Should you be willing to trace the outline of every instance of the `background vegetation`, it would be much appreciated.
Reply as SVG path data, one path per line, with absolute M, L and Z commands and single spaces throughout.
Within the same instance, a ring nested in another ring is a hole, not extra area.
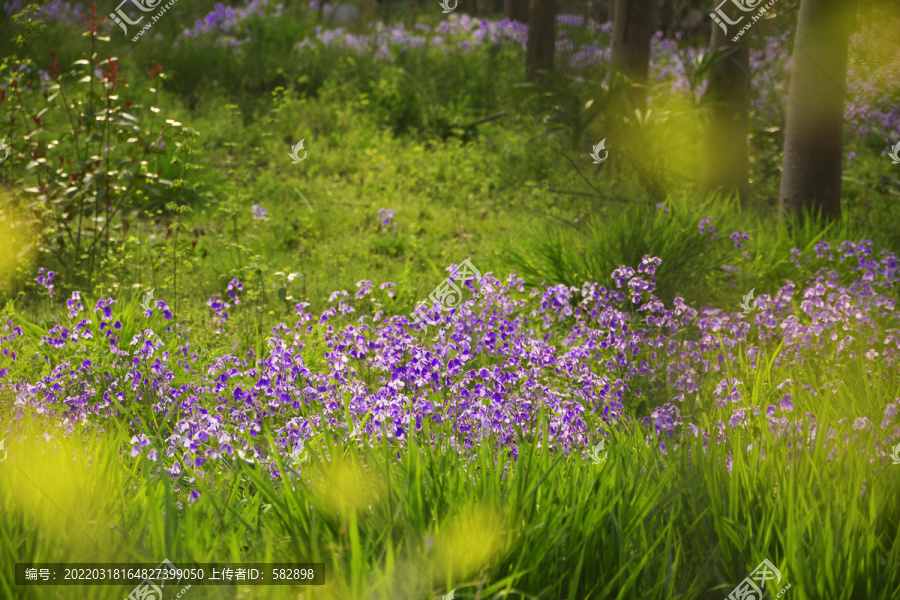
M 900 16 L 891 2 L 864 9 L 850 38 L 839 217 L 824 223 L 801 213 L 778 216 L 791 52 L 801 2 L 786 0 L 749 31 L 748 197 L 706 192 L 703 171 L 704 136 L 716 98 L 707 92 L 710 71 L 724 59 L 707 46 L 711 23 L 692 27 L 684 19 L 709 3 L 659 2 L 643 105 L 631 102 L 635 82 L 611 66 L 612 3 L 557 5 L 554 73 L 526 81 L 527 28 L 486 3 L 443 14 L 436 2 L 373 6 L 373 22 L 335 23 L 331 5 L 253 2 L 230 8 L 205 0 L 176 4 L 135 43 L 104 16 L 111 8 L 54 2 L 39 7 L 12 2 L 0 14 L 0 89 L 0 131 L 10 152 L 0 166 L 0 294 L 6 323 L 25 329 L 0 355 L 0 427 L 10 459 L 0 465 L 0 596 L 12 598 L 122 598 L 131 591 L 115 586 L 15 587 L 13 563 L 46 561 L 325 562 L 328 572 L 325 587 L 194 586 L 184 598 L 439 598 L 454 588 L 456 598 L 723 598 L 765 557 L 780 568 L 792 598 L 895 598 L 899 591 L 898 470 L 884 456 L 892 431 L 855 431 L 860 414 L 877 426 L 899 395 L 896 365 L 869 356 L 876 338 L 888 347 L 897 328 L 892 306 L 874 316 L 875 333 L 853 339 L 850 359 L 838 348 L 787 361 L 783 339 L 757 339 L 766 361 L 741 346 L 681 409 L 707 437 L 723 423 L 711 406 L 717 380 L 753 382 L 743 400 L 759 410 L 717 444 L 701 436 L 669 437 L 652 423 L 674 392 L 665 386 L 646 399 L 627 389 L 624 420 L 612 426 L 591 409 L 583 414 L 587 429 L 609 446 L 608 460 L 594 466 L 581 448 L 550 448 L 534 440 L 512 452 L 485 438 L 463 453 L 440 442 L 459 435 L 451 423 L 430 423 L 399 442 L 388 435 L 358 445 L 325 426 L 308 439 L 310 458 L 297 473 L 271 430 L 259 442 L 280 464 L 276 478 L 261 463 L 225 456 L 214 471 L 167 476 L 156 463 L 129 453 L 141 431 L 160 445 L 173 428 L 130 393 L 113 415 L 66 429 L 49 415 L 65 403 L 37 407 L 22 400 L 25 389 L 45 393 L 56 365 L 88 359 L 98 374 L 115 364 L 105 339 L 81 353 L 47 346 L 57 327 L 77 328 L 66 302 L 76 290 L 90 311 L 101 298 L 116 298 L 123 346 L 147 324 L 138 305 L 151 288 L 174 318 L 152 322 L 173 348 L 189 339 L 203 359 L 270 356 L 273 326 L 296 322 L 298 302 L 318 316 L 338 289 L 356 293 L 358 281 L 393 282 L 391 293 L 357 304 L 357 316 L 408 316 L 464 258 L 502 280 L 515 270 L 527 291 L 594 282 L 613 289 L 615 269 L 657 256 L 656 295 L 670 307 L 678 297 L 707 314 L 736 313 L 750 289 L 774 298 L 787 281 L 811 288 L 821 265 L 801 260 L 850 240 L 900 254 L 897 207 L 900 178 L 887 153 L 900 139 L 900 62 L 893 39 Z M 772 433 L 766 410 L 785 381 L 794 381 L 793 417 L 814 413 L 818 430 L 848 433 L 835 459 L 827 442 L 785 440 Z M 306 364 L 329 371 L 328 324 L 304 333 Z M 224 325 L 212 304 L 217 293 L 232 303 Z M 588 154 L 603 139 L 610 158 L 595 166 Z M 563 318 L 548 333 L 560 346 L 570 323 Z M 288 153 L 302 139 L 308 157 L 294 165 Z M 825 401 L 824 389 L 837 369 L 843 382 Z M 234 280 L 242 282 L 240 305 L 227 298 Z M 897 298 L 896 282 L 887 276 L 885 298 Z M 323 406 L 302 415 L 325 418 Z

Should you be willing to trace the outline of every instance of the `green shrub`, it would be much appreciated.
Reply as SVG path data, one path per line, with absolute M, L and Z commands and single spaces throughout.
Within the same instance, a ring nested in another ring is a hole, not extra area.
M 86 36 L 89 40 L 88 58 L 76 61 L 69 70 L 59 64 L 52 52 L 45 79 L 40 79 L 37 66 L 30 59 L 4 58 L 0 70 L 10 81 L 10 92 L 0 106 L 0 119 L 8 133 L 12 178 L 32 199 L 14 201 L 14 209 L 29 211 L 40 225 L 40 235 L 33 242 L 34 249 L 48 256 L 42 263 L 64 268 L 68 284 L 86 280 L 88 285 L 103 268 L 117 241 L 116 231 L 122 226 L 118 217 L 135 210 L 164 207 L 172 201 L 195 202 L 203 195 L 202 186 L 195 177 L 196 166 L 191 164 L 192 144 L 199 134 L 193 129 L 160 114 L 158 84 L 163 77 L 160 65 L 151 66 L 151 89 L 139 94 L 129 88 L 117 57 L 103 57 L 98 45 L 109 40 L 99 35 L 96 27 L 90 27 Z

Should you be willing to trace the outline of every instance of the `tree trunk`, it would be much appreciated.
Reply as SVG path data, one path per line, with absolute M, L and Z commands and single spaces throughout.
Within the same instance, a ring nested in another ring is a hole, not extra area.
M 614 28 L 612 41 L 610 62 L 613 67 L 621 71 L 637 84 L 628 94 L 632 103 L 641 109 L 647 101 L 647 95 L 645 85 L 649 77 L 650 42 L 653 33 L 655 1 L 651 0 L 616 0 L 614 12 Z
M 529 0 L 505 0 L 505 4 L 504 11 L 505 17 L 512 21 L 516 21 L 527 24 L 528 23 L 529 7 Z
M 407 25 L 409 28 L 413 28 L 415 24 L 417 19 L 418 9 L 418 3 L 414 0 L 407 0 Z
M 556 0 L 531 0 L 528 24 L 526 54 L 526 79 L 532 82 L 537 76 L 539 71 L 553 72 L 554 65 Z
M 377 8 L 377 0 L 362 0 L 361 21 L 361 26 L 365 25 L 372 22 L 372 18 Z
M 705 191 L 709 194 L 718 190 L 728 194 L 736 192 L 742 205 L 746 206 L 749 202 L 748 130 L 750 98 L 749 49 L 744 38 L 736 43 L 732 42 L 720 27 L 713 27 L 710 44 L 710 52 L 721 50 L 730 52 L 710 68 L 707 89 L 705 95 L 710 107 L 705 133 L 704 182 Z
M 778 212 L 792 212 L 802 219 L 804 210 L 821 213 L 825 219 L 838 219 L 841 214 L 843 127 L 844 97 L 846 86 L 849 35 L 854 16 L 846 0 L 802 0 L 793 54 L 786 120 L 783 168 Z

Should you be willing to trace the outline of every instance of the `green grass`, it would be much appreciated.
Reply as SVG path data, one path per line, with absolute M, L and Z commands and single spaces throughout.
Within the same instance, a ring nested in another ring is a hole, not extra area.
M 840 453 L 831 461 L 820 439 L 809 452 L 788 452 L 765 434 L 766 456 L 761 461 L 758 449 L 746 451 L 752 429 L 767 430 L 761 421 L 744 431 L 736 430 L 729 447 L 710 444 L 706 453 L 696 438 L 663 460 L 637 428 L 616 432 L 607 447 L 609 458 L 598 466 L 579 455 L 565 456 L 525 444 L 517 462 L 488 444 L 478 448 L 478 459 L 468 465 L 432 444 L 412 442 L 399 456 L 386 444 L 364 449 L 322 443 L 331 460 L 314 453 L 299 475 L 275 481 L 240 462 L 201 483 L 202 497 L 192 505 L 167 477 L 155 478 L 150 467 L 117 454 L 125 434 L 112 431 L 93 439 L 59 437 L 43 442 L 40 427 L 34 427 L 0 468 L 0 543 L 4 566 L 0 571 L 0 589 L 5 597 L 42 598 L 97 598 L 121 597 L 118 587 L 12 587 L 13 562 L 161 562 L 324 562 L 327 585 L 315 588 L 238 586 L 238 595 L 212 586 L 191 588 L 191 598 L 437 598 L 455 587 L 457 597 L 566 598 L 722 598 L 765 557 L 778 567 L 794 598 L 892 598 L 900 575 L 900 556 L 897 467 L 889 464 L 873 467 L 863 452 Z M 820 432 L 831 426 L 839 410 L 821 410 Z M 420 433 L 421 438 L 451 436 L 450 431 L 433 428 Z M 733 474 L 725 470 L 726 451 L 734 453 Z

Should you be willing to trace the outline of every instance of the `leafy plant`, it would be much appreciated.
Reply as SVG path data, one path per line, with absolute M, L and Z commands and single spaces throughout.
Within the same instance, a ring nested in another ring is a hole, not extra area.
M 566 134 L 573 149 L 578 149 L 588 128 L 600 118 L 608 128 L 612 128 L 614 123 L 627 105 L 627 100 L 624 93 L 629 86 L 623 76 L 613 71 L 601 71 L 592 80 L 593 84 L 570 76 L 555 74 L 549 74 L 537 81 L 517 85 L 519 94 L 537 110 L 545 114 L 545 135 L 562 132 Z
M 162 66 L 154 63 L 148 71 L 152 79 L 150 107 L 137 103 L 138 97 L 129 98 L 128 82 L 121 76 L 119 59 L 111 56 L 102 59 L 97 45 L 110 40 L 98 33 L 106 17 L 98 17 L 92 5 L 90 20 L 85 20 L 90 47 L 88 58 L 76 61 L 67 72 L 57 61 L 55 53 L 51 53 L 47 79 L 40 80 L 31 70 L 32 61 L 6 57 L 0 65 L 0 69 L 10 80 L 10 93 L 0 105 L 0 122 L 4 123 L 12 146 L 11 163 L 25 168 L 15 168 L 16 180 L 32 198 L 27 207 L 40 223 L 41 233 L 35 246 L 65 268 L 67 283 L 83 280 L 90 284 L 97 272 L 107 265 L 119 218 L 124 212 L 176 199 L 197 197 L 198 187 L 186 178 L 192 142 L 199 133 L 176 121 L 159 117 L 157 83 L 164 78 Z M 136 115 L 146 111 L 148 115 L 142 119 Z
M 711 280 L 728 278 L 728 272 L 721 269 L 721 265 L 736 257 L 738 253 L 725 236 L 721 240 L 714 228 L 704 223 L 700 210 L 690 210 L 685 207 L 676 209 L 670 204 L 655 208 L 642 205 L 629 207 L 610 217 L 593 216 L 581 227 L 549 225 L 522 248 L 507 248 L 506 263 L 523 276 L 530 285 L 538 285 L 543 282 L 556 283 L 579 287 L 587 281 L 608 283 L 612 272 L 622 265 L 639 264 L 643 256 L 649 255 L 658 257 L 663 261 L 656 274 L 658 297 L 669 303 L 677 293 L 691 300 L 708 294 Z

